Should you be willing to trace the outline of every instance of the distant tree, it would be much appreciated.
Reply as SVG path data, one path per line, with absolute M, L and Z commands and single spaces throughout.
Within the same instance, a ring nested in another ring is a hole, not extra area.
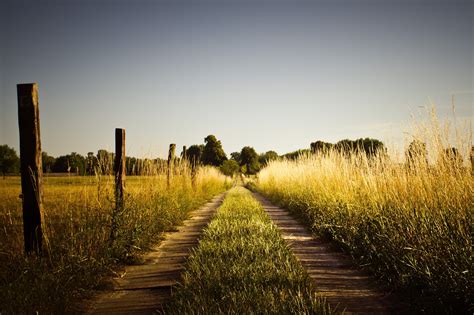
M 241 158 L 241 153 L 239 152 L 232 152 L 230 155 L 232 160 L 236 161 L 240 166 Z
M 238 172 L 240 168 L 239 163 L 238 163 L 234 160 L 231 159 L 229 160 L 224 161 L 220 168 L 221 171 L 224 175 L 229 176 L 233 176 Z
M 81 174 L 81 175 L 85 174 L 86 166 L 86 158 L 75 152 L 73 152 L 70 154 L 58 157 L 56 160 L 52 170 L 59 173 L 72 173 Z
M 86 170 L 86 158 L 83 156 L 75 152 L 72 152 L 69 156 L 70 161 L 71 171 L 74 172 L 79 175 L 84 175 Z
M 68 157 L 67 155 L 65 155 L 57 157 L 53 166 L 52 171 L 56 173 L 67 173 L 70 169 Z
M 268 162 L 278 159 L 279 156 L 278 155 L 275 151 L 267 151 L 266 153 L 260 154 L 258 160 L 261 166 L 264 166 L 268 164 Z
M 201 163 L 202 155 L 202 154 L 204 150 L 204 145 L 191 145 L 187 150 L 187 159 L 190 161 L 191 165 L 196 165 Z
M 345 139 L 338 142 L 333 147 L 340 152 L 345 154 L 360 153 L 364 153 L 370 158 L 382 153 L 386 152 L 383 142 L 376 139 L 366 138 L 359 138 L 361 139 L 353 140 Z
M 52 172 L 55 162 L 56 159 L 53 157 L 48 155 L 48 153 L 43 151 L 42 154 L 42 168 L 44 173 L 48 173 Z
M 205 143 L 204 149 L 202 155 L 202 161 L 204 165 L 208 165 L 219 166 L 227 159 L 226 155 L 222 147 L 221 141 L 217 140 L 217 138 L 213 135 L 209 135 L 204 139 Z
M 365 153 L 369 158 L 375 156 L 379 154 L 384 154 L 386 153 L 386 149 L 382 141 L 380 141 L 376 139 L 367 138 L 363 139 L 362 138 L 355 141 L 357 141 L 357 145 L 360 149 L 361 147 Z
M 406 162 L 408 167 L 412 168 L 421 165 L 427 165 L 428 163 L 428 154 L 426 146 L 426 144 L 416 139 L 409 144 L 409 145 L 405 155 L 406 155 Z
M 18 173 L 20 168 L 20 160 L 15 150 L 7 145 L 6 144 L 0 146 L 0 168 L 4 178 L 6 173 Z
M 312 152 L 308 149 L 301 149 L 299 150 L 284 154 L 282 157 L 290 160 L 295 160 L 299 158 L 301 156 L 308 155 Z
M 242 148 L 241 153 L 241 160 L 240 164 L 241 166 L 245 166 L 245 173 L 250 175 L 251 174 L 256 174 L 260 169 L 260 165 L 258 159 L 258 155 L 254 149 L 254 148 L 247 146 Z
M 331 143 L 329 143 L 321 141 L 315 141 L 317 142 L 313 142 L 310 144 L 311 152 L 314 153 L 319 153 L 317 152 L 326 153 L 328 152 L 335 146 Z
M 109 175 L 113 174 L 113 172 L 114 154 L 103 149 L 99 149 L 101 150 L 98 150 L 96 158 L 97 158 L 97 164 L 100 174 Z
M 95 174 L 95 170 L 98 166 L 98 162 L 93 152 L 88 152 L 86 158 L 85 157 L 85 162 L 86 174 L 90 175 L 94 175 Z

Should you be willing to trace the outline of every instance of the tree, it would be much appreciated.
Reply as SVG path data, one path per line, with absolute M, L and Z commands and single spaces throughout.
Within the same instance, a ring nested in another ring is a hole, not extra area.
M 362 138 L 357 140 L 356 139 L 358 147 L 363 149 L 363 150 L 367 156 L 368 157 L 374 157 L 378 154 L 384 154 L 386 153 L 386 149 L 383 143 L 383 142 L 380 141 L 376 139 L 367 138 L 363 139 Z
M 88 152 L 87 155 L 85 162 L 86 166 L 86 173 L 90 175 L 94 175 L 95 171 L 95 169 L 97 166 L 98 165 L 97 158 L 95 157 L 93 152 Z
M 283 157 L 284 158 L 291 160 L 295 160 L 299 158 L 301 156 L 306 156 L 310 154 L 312 152 L 308 149 L 301 149 L 299 150 L 284 154 Z
M 57 159 L 53 157 L 48 155 L 47 152 L 42 151 L 42 168 L 44 173 L 48 173 L 52 172 L 56 160 Z
M 231 155 L 231 159 L 235 161 L 240 164 L 241 160 L 241 156 L 240 152 L 233 152 L 229 155 Z
M 220 166 L 227 158 L 225 153 L 222 147 L 221 141 L 217 140 L 217 138 L 213 135 L 209 135 L 204 139 L 205 143 L 204 149 L 202 155 L 202 160 L 203 164 L 207 165 Z
M 426 144 L 416 139 L 410 143 L 408 148 L 406 152 L 406 160 L 408 167 L 413 168 L 417 166 L 423 165 L 427 165 L 428 163 L 428 153 L 426 148 Z
M 114 154 L 103 149 L 99 149 L 97 153 L 97 162 L 99 173 L 105 175 L 109 175 L 113 174 L 113 172 Z
M 86 159 L 82 156 L 76 152 L 72 152 L 71 154 L 58 157 L 55 162 L 53 169 L 54 172 L 63 173 L 67 172 L 68 173 L 84 174 L 86 167 Z
M 194 166 L 201 163 L 202 155 L 202 154 L 204 150 L 204 145 L 192 145 L 188 148 L 187 153 L 187 158 L 190 162 L 192 166 Z
M 240 168 L 239 163 L 238 163 L 234 160 L 230 159 L 232 160 L 228 160 L 224 161 L 220 168 L 221 172 L 225 175 L 227 176 L 231 176 L 231 177 L 238 172 Z
M 241 161 L 240 165 L 246 167 L 245 169 L 245 173 L 248 174 L 256 174 L 260 169 L 260 165 L 258 159 L 258 155 L 254 149 L 254 148 L 247 146 L 242 148 L 241 153 Z
M 316 153 L 320 152 L 325 154 L 329 152 L 334 146 L 334 144 L 325 142 L 323 141 L 315 141 L 317 142 L 312 142 L 310 145 L 311 151 L 312 153 Z
M 263 166 L 267 165 L 270 161 L 278 159 L 279 156 L 278 155 L 275 151 L 268 151 L 263 154 L 260 155 L 258 159 L 259 163 Z
M 376 139 L 366 138 L 360 138 L 356 140 L 345 139 L 338 142 L 334 145 L 335 149 L 342 153 L 347 154 L 358 153 L 362 153 L 366 154 L 368 158 L 374 157 L 378 154 L 382 154 L 386 152 L 383 142 Z M 315 142 L 313 146 L 317 146 Z M 320 146 L 322 144 L 317 144 Z
M 15 150 L 7 145 L 1 145 L 0 148 L 0 168 L 4 178 L 6 173 L 18 173 L 20 168 L 20 160 Z

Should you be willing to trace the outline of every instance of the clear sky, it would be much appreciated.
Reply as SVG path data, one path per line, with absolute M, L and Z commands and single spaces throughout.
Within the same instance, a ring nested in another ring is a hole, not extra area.
M 410 121 L 410 115 L 433 102 L 442 116 L 449 113 L 452 93 L 456 95 L 457 116 L 469 119 L 473 118 L 473 1 L 450 0 L 434 1 L 349 1 L 171 1 L 0 1 L 0 143 L 18 148 L 16 83 L 38 82 L 40 91 L 40 112 L 43 150 L 55 156 L 75 151 L 82 154 L 102 148 L 114 150 L 114 127 L 126 128 L 128 155 L 165 158 L 169 142 L 178 146 L 202 143 L 207 134 L 215 134 L 228 154 L 250 144 L 259 152 L 275 150 L 280 154 L 308 146 L 311 141 L 321 140 L 333 142 L 346 138 L 371 137 L 392 141 L 403 137 L 403 125 Z

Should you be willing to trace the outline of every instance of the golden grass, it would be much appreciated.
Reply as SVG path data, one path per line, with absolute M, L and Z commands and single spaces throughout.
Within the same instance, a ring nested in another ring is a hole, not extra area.
M 325 154 L 302 156 L 297 161 L 281 160 L 272 162 L 258 174 L 257 189 L 275 201 L 302 215 L 309 223 L 316 233 L 333 239 L 359 259 L 360 264 L 374 271 L 378 277 L 392 288 L 402 289 L 415 294 L 417 306 L 427 309 L 427 305 L 453 311 L 468 309 L 472 303 L 471 290 L 474 286 L 472 274 L 472 218 L 474 207 L 474 181 L 470 165 L 450 158 L 432 158 L 429 165 L 423 157 L 417 157 L 410 166 L 392 161 L 386 154 L 371 159 L 362 154 L 345 155 L 333 150 Z M 430 142 L 431 152 L 441 153 L 446 142 Z M 469 156 L 464 145 L 463 156 Z M 438 133 L 432 139 L 441 139 Z
M 45 255 L 40 259 L 26 258 L 23 253 L 22 207 L 19 197 L 21 190 L 19 178 L 11 177 L 0 181 L 0 279 L 0 313 L 29 313 L 37 311 L 44 313 L 76 312 L 80 310 L 77 302 L 82 298 L 87 296 L 90 290 L 103 282 L 104 276 L 110 275 L 119 264 L 136 261 L 149 246 L 158 241 L 162 232 L 171 229 L 185 218 L 189 212 L 228 187 L 227 179 L 214 168 L 199 168 L 193 184 L 189 169 L 182 165 L 178 165 L 168 189 L 166 176 L 162 171 L 153 176 L 126 177 L 125 208 L 115 217 L 118 223 L 117 238 L 112 244 L 110 240 L 111 218 L 113 214 L 114 202 L 113 196 L 114 178 L 109 176 L 71 177 L 46 177 L 44 188 L 44 209 Z

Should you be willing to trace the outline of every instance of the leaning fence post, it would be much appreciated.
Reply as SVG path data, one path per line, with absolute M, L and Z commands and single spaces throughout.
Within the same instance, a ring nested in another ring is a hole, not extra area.
M 176 144 L 170 144 L 169 147 L 168 158 L 167 177 L 167 182 L 168 188 L 170 185 L 174 164 L 175 152 Z
M 42 162 L 40 132 L 39 106 L 38 99 L 38 87 L 36 83 L 17 84 L 18 113 L 20 144 L 21 177 L 23 212 L 24 240 L 25 252 L 28 254 L 32 252 L 40 254 L 42 250 L 42 230 L 41 226 L 42 216 L 42 198 L 43 194 L 42 179 Z
M 117 222 L 119 213 L 123 210 L 124 204 L 124 191 L 126 171 L 125 141 L 125 129 L 117 128 L 115 130 L 115 159 L 114 163 L 115 185 L 115 208 L 112 216 L 111 237 L 112 242 L 116 238 Z

